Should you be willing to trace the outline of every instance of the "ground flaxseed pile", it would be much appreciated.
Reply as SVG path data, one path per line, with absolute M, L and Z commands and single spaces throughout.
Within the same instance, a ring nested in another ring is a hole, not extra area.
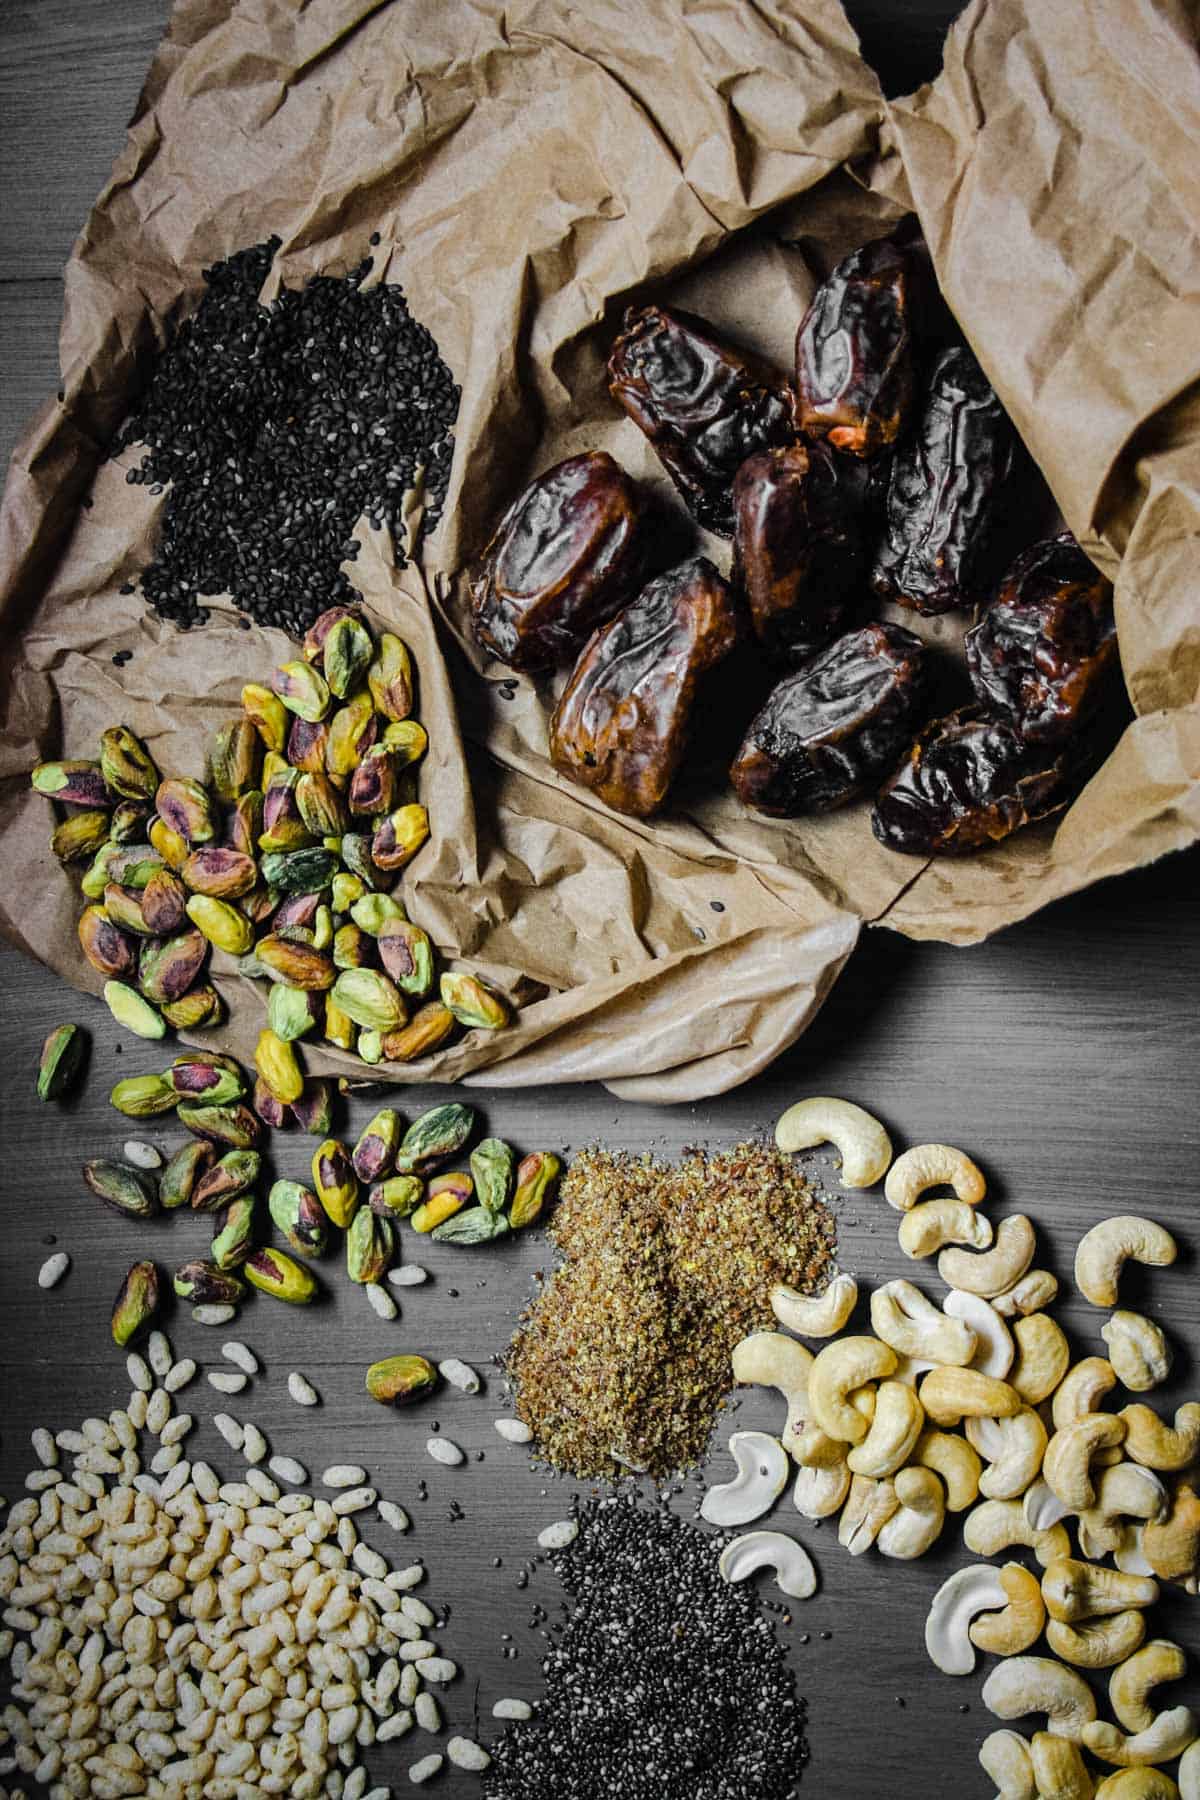
M 731 1386 L 730 1353 L 742 1336 L 774 1325 L 767 1294 L 776 1281 L 807 1289 L 822 1283 L 836 1242 L 833 1221 L 793 1161 L 772 1147 L 749 1144 L 713 1154 L 692 1151 L 677 1166 L 593 1148 L 578 1154 L 571 1163 L 549 1233 L 565 1259 L 522 1318 L 506 1359 L 518 1414 L 533 1430 L 541 1452 L 552 1465 L 580 1477 L 613 1476 L 624 1466 L 662 1477 L 695 1464 L 703 1456 L 720 1402 Z
M 749 1584 L 729 1586 L 717 1571 L 721 1541 L 696 1530 L 662 1507 L 647 1507 L 627 1493 L 592 1502 L 580 1513 L 578 1537 L 551 1558 L 571 1600 L 571 1612 L 542 1663 L 547 1686 L 532 1721 L 511 1727 L 492 1749 L 493 1765 L 484 1780 L 484 1800 L 785 1800 L 796 1789 L 805 1757 L 802 1710 L 785 1655 Z

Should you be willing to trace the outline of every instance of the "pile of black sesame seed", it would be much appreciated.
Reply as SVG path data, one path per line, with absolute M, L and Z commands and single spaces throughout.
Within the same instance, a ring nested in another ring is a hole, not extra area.
M 447 490 L 460 392 L 429 331 L 412 318 L 400 286 L 380 284 L 363 291 L 369 258 L 347 277 L 316 276 L 300 288 L 284 288 L 268 308 L 258 298 L 280 240 L 275 237 L 205 270 L 206 293 L 154 361 L 147 388 L 111 446 L 111 455 L 144 444 L 147 454 L 126 479 L 167 495 L 155 558 L 141 576 L 142 592 L 160 615 L 185 627 L 207 621 L 203 599 L 228 592 L 244 614 L 299 636 L 325 607 L 356 597 L 340 565 L 358 556 L 354 528 L 364 513 L 373 527 L 389 526 L 403 563 L 401 501 L 422 467 L 426 530 L 436 522 Z
M 726 1584 L 717 1568 L 720 1543 L 661 1507 L 647 1507 L 630 1491 L 588 1503 L 579 1514 L 579 1535 L 551 1559 L 573 1603 L 565 1623 L 553 1629 L 551 1648 L 542 1665 L 547 1687 L 531 1721 L 511 1726 L 492 1748 L 493 1762 L 483 1784 L 484 1800 L 787 1800 L 795 1791 L 805 1758 L 802 1711 L 784 1653 L 750 1586 Z

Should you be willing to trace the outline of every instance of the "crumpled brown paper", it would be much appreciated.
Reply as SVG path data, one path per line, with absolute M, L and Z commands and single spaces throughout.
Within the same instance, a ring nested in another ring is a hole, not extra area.
M 137 360 L 199 292 L 204 265 L 277 231 L 283 280 L 355 265 L 379 231 L 378 275 L 400 281 L 464 387 L 447 515 L 418 570 L 395 571 L 387 538 L 373 537 L 352 572 L 370 612 L 412 643 L 431 746 L 422 784 L 434 835 L 403 881 L 408 906 L 449 957 L 465 959 L 522 1003 L 512 1030 L 472 1034 L 397 1080 L 461 1079 L 492 1085 L 597 1078 L 631 1098 L 694 1099 L 746 1080 L 804 1031 L 868 920 L 966 943 L 1083 884 L 1191 841 L 1200 830 L 1200 613 L 1194 568 L 1200 467 L 1195 310 L 1200 110 L 1193 37 L 1181 7 L 1101 0 L 1069 19 L 1051 0 L 989 0 L 958 22 L 937 84 L 889 109 L 835 0 L 715 0 L 700 10 L 681 0 L 444 0 L 181 0 L 148 76 L 127 146 L 70 259 L 62 345 L 65 402 L 45 408 L 18 446 L 0 514 L 0 827 L 0 928 L 79 986 L 99 985 L 76 948 L 77 891 L 48 854 L 48 808 L 24 783 L 37 755 L 88 753 L 104 725 L 123 718 L 143 734 L 164 770 L 192 773 L 248 671 L 265 672 L 286 653 L 280 633 L 240 630 L 228 608 L 186 637 L 117 591 L 149 557 L 157 503 L 97 453 L 126 409 Z M 622 305 L 647 286 L 705 314 L 784 365 L 815 276 L 910 207 L 920 214 L 949 300 L 1077 533 L 1116 579 L 1122 660 L 1138 720 L 1071 810 L 972 863 L 924 865 L 882 850 L 861 806 L 819 821 L 767 822 L 747 816 L 701 758 L 657 822 L 625 821 L 557 778 L 544 757 L 548 691 L 482 661 L 467 634 L 463 567 L 528 475 L 575 448 L 606 447 L 662 494 L 669 492 L 647 446 L 605 397 L 602 362 Z M 247 1051 L 262 1020 L 262 996 L 216 961 L 236 1046 Z M 316 1052 L 309 1064 L 347 1070 L 352 1059 Z

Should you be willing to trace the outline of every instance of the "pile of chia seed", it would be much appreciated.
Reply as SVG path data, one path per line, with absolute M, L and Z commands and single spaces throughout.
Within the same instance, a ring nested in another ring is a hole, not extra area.
M 483 1782 L 483 1800 L 744 1800 L 787 1800 L 794 1793 L 806 1757 L 802 1709 L 784 1653 L 750 1585 L 728 1585 L 717 1571 L 721 1539 L 703 1533 L 660 1506 L 646 1506 L 632 1490 L 592 1501 L 580 1509 L 578 1537 L 550 1558 L 572 1602 L 568 1618 L 552 1632 L 552 1647 L 542 1663 L 547 1686 L 532 1720 L 511 1726 L 492 1748 L 493 1762 Z
M 364 513 L 373 527 L 389 526 L 403 564 L 402 499 L 422 468 L 427 530 L 438 520 L 448 483 L 460 391 L 428 330 L 412 318 L 401 287 L 382 284 L 363 290 L 370 258 L 346 277 L 317 276 L 263 306 L 258 298 L 281 240 L 273 237 L 205 270 L 206 293 L 154 361 L 144 395 L 117 435 L 110 454 L 145 445 L 147 454 L 126 480 L 167 494 L 155 557 L 140 579 L 144 596 L 160 615 L 185 627 L 207 621 L 203 599 L 228 592 L 244 614 L 299 636 L 324 608 L 356 597 L 340 565 L 359 554 L 353 530 Z

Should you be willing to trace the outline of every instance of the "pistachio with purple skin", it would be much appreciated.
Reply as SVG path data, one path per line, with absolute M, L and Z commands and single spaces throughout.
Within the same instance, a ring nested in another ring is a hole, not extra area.
M 302 775 L 296 767 L 286 767 L 273 773 L 268 780 L 264 793 L 262 813 L 262 828 L 257 840 L 257 849 L 268 852 L 300 848 L 312 842 L 312 836 L 300 816 L 296 791 Z
M 357 1211 L 347 1230 L 345 1239 L 347 1272 L 350 1280 L 356 1284 L 365 1285 L 382 1281 L 392 1260 L 395 1246 L 394 1230 L 389 1217 L 375 1213 L 367 1206 Z
M 357 619 L 361 616 L 355 606 L 344 604 L 337 604 L 326 609 L 315 619 L 306 632 L 302 646 L 302 655 L 307 662 L 321 666 L 325 642 L 334 626 L 342 619 Z
M 257 786 L 261 766 L 263 747 L 259 733 L 248 719 L 243 717 L 220 728 L 213 739 L 209 755 L 209 780 L 218 797 L 227 803 L 232 803 Z
M 321 1256 L 325 1251 L 328 1235 L 326 1215 L 315 1195 L 301 1184 L 287 1180 L 279 1180 L 273 1184 L 268 1197 L 268 1208 L 272 1221 L 289 1244 L 298 1254 L 308 1257 Z
M 455 1031 L 456 1021 L 453 1014 L 442 1002 L 434 1000 L 427 1003 L 416 1012 L 407 1026 L 384 1036 L 382 1047 L 384 1060 L 392 1062 L 410 1062 L 423 1057 L 439 1047 Z
M 431 1362 L 422 1356 L 409 1354 L 389 1357 L 370 1365 L 366 1374 L 366 1389 L 372 1398 L 385 1405 L 402 1406 L 433 1392 L 439 1381 L 438 1372 Z
M 274 934 L 268 934 L 256 943 L 254 954 L 275 980 L 295 988 L 307 990 L 325 990 L 333 987 L 337 974 L 331 956 L 312 946 L 291 941 Z
M 348 780 L 378 738 L 379 730 L 378 716 L 369 693 L 361 692 L 352 697 L 334 713 L 329 725 L 328 740 L 325 749 L 325 764 L 327 772 L 335 782 Z
M 341 842 L 341 856 L 346 868 L 360 879 L 368 889 L 374 892 L 385 892 L 392 884 L 390 875 L 375 863 L 371 853 L 370 840 L 363 834 L 347 832 L 343 834 Z
M 419 1177 L 410 1175 L 392 1176 L 374 1183 L 369 1192 L 368 1205 L 372 1211 L 382 1217 L 404 1218 L 410 1216 L 422 1202 L 424 1197 L 424 1184 Z
M 296 926 L 313 928 L 320 902 L 319 891 L 314 891 L 291 893 L 277 907 L 273 921 L 273 929 L 278 930 Z
M 291 988 L 279 982 L 272 984 L 268 998 L 268 1023 L 277 1036 L 286 1041 L 297 1041 L 319 1027 L 323 1021 L 324 1013 L 323 1001 L 318 993 L 310 990 Z
M 317 1285 L 312 1273 L 285 1253 L 273 1247 L 266 1247 L 253 1252 L 242 1267 L 250 1283 L 263 1292 L 290 1304 L 304 1305 L 310 1303 L 316 1295 Z
M 285 1129 L 291 1121 L 290 1108 L 276 1098 L 260 1075 L 255 1082 L 252 1099 L 253 1109 L 265 1126 L 273 1130 Z
M 115 845 L 124 846 L 145 841 L 150 817 L 148 806 L 143 802 L 126 800 L 117 805 L 111 816 L 110 827 L 110 838 Z
M 263 829 L 264 796 L 261 790 L 255 789 L 242 795 L 228 815 L 226 821 L 226 839 L 229 848 L 243 855 L 253 856 Z
M 60 822 L 51 834 L 51 849 L 56 858 L 63 863 L 68 863 L 92 859 L 107 841 L 109 836 L 109 815 L 105 812 L 93 809 L 76 814 Z
M 204 984 L 191 989 L 177 1000 L 161 1003 L 162 1014 L 169 1024 L 180 1030 L 194 1029 L 199 1026 L 218 1022 L 221 1015 L 221 1005 L 219 995 L 211 985 Z
M 160 819 L 190 847 L 212 841 L 215 836 L 215 822 L 211 798 L 206 787 L 200 781 L 179 777 L 169 777 L 160 782 L 155 795 L 155 807 Z
M 183 1263 L 174 1273 L 173 1284 L 175 1295 L 193 1305 L 237 1305 L 245 1295 L 245 1284 L 232 1272 L 220 1269 L 213 1261 L 197 1259 Z
M 440 979 L 440 998 L 463 1027 L 492 1030 L 499 1029 L 507 1023 L 510 1015 L 507 1002 L 468 972 L 445 972 Z
M 308 723 L 318 723 L 324 719 L 330 708 L 331 700 L 329 689 L 323 677 L 315 667 L 300 660 L 292 660 L 278 667 L 272 674 L 270 685 L 273 692 L 288 710 Z
M 255 1150 L 231 1150 L 222 1155 L 196 1182 L 191 1193 L 191 1207 L 198 1211 L 216 1211 L 244 1193 L 254 1185 L 261 1173 L 261 1155 Z
M 105 729 L 100 739 L 100 764 L 103 777 L 108 787 L 123 798 L 145 801 L 153 801 L 160 779 L 157 768 L 141 740 L 126 727 L 122 725 Z
M 185 921 L 186 890 L 178 876 L 166 868 L 161 866 L 150 878 L 141 894 L 141 915 L 149 931 L 156 937 L 168 936 L 180 930 Z
M 293 718 L 289 731 L 286 752 L 288 762 L 297 773 L 317 773 L 326 771 L 331 728 L 328 721 L 310 722 L 300 718 Z
M 307 771 L 302 774 L 295 790 L 298 810 L 305 827 L 316 837 L 339 835 L 348 825 L 347 805 L 329 777 L 323 770 L 319 772 Z
M 232 1200 L 226 1210 L 210 1247 L 211 1259 L 219 1270 L 227 1272 L 240 1266 L 252 1251 L 255 1232 L 256 1196 L 243 1193 Z
M 334 1138 L 327 1138 L 315 1151 L 312 1161 L 313 1182 L 317 1196 L 332 1223 L 342 1229 L 348 1228 L 358 1205 L 359 1196 L 358 1185 L 351 1159 L 344 1145 Z
M 247 1149 L 255 1147 L 261 1139 L 262 1124 L 246 1104 L 228 1105 L 194 1104 L 180 1101 L 176 1114 L 182 1124 L 195 1135 L 235 1148 Z
M 429 821 L 426 807 L 417 803 L 411 803 L 400 807 L 385 817 L 378 826 L 371 841 L 371 856 L 378 867 L 386 871 L 396 871 L 407 865 L 422 847 L 429 837 Z
M 149 1177 L 130 1166 L 99 1158 L 86 1161 L 82 1167 L 83 1178 L 89 1189 L 114 1210 L 126 1216 L 144 1219 L 153 1216 L 158 1210 L 156 1190 Z
M 251 683 L 242 687 L 241 696 L 244 714 L 247 720 L 254 726 L 267 750 L 279 754 L 284 748 L 288 717 L 287 711 L 275 695 L 267 688 L 259 684 Z
M 340 970 L 367 967 L 372 959 L 372 941 L 361 927 L 349 921 L 339 928 L 334 935 L 332 950 L 334 964 Z
M 183 881 L 194 892 L 217 898 L 235 899 L 247 894 L 254 888 L 258 880 L 258 868 L 253 856 L 241 850 L 218 846 L 205 846 L 190 852 L 181 872 Z
M 246 1091 L 246 1080 L 238 1064 L 232 1058 L 216 1053 L 204 1056 L 193 1055 L 177 1057 L 165 1074 L 165 1078 L 178 1098 L 187 1101 L 202 1101 L 217 1106 L 242 1098 Z
M 321 661 L 326 681 L 333 695 L 344 699 L 358 687 L 371 661 L 374 649 L 372 638 L 360 619 L 348 611 L 344 616 L 335 621 L 324 638 Z
M 39 763 L 32 771 L 31 784 L 36 791 L 60 803 L 77 805 L 94 809 L 111 809 L 115 803 L 98 763 L 84 760 Z
M 89 963 L 100 973 L 109 978 L 119 978 L 133 973 L 136 963 L 136 954 L 133 944 L 100 905 L 90 905 L 81 914 L 77 928 L 81 947 Z
M 399 722 L 407 719 L 413 710 L 414 688 L 411 657 L 405 643 L 393 634 L 385 632 L 381 635 L 375 655 L 368 672 L 368 687 L 375 706 L 389 721 Z
M 392 1169 L 401 1134 L 401 1121 L 397 1110 L 387 1107 L 377 1112 L 359 1136 L 352 1154 L 353 1167 L 359 1180 L 368 1185 L 382 1180 Z
M 289 1108 L 291 1115 L 302 1130 L 309 1135 L 327 1139 L 332 1129 L 334 1106 L 334 1092 L 331 1082 L 324 1078 L 308 1078 L 301 1095 Z
M 120 1347 L 125 1347 L 147 1327 L 158 1311 L 161 1301 L 159 1271 L 152 1261 L 145 1260 L 133 1263 L 123 1280 L 112 1309 L 111 1331 L 114 1342 Z
M 143 914 L 141 892 L 110 881 L 104 889 L 104 912 L 121 929 L 140 937 L 156 936 Z
M 194 1140 L 185 1144 L 170 1158 L 160 1178 L 159 1197 L 164 1209 L 172 1210 L 190 1203 L 197 1183 L 212 1162 L 215 1154 L 214 1146 L 206 1141 Z
M 348 793 L 349 810 L 356 815 L 377 816 L 387 814 L 396 803 L 397 785 L 396 765 L 390 753 L 385 747 L 376 745 L 369 750 L 351 777 Z
M 147 998 L 164 1007 L 169 1003 L 181 1001 L 193 988 L 204 967 L 209 955 L 209 945 L 203 934 L 194 928 L 189 928 L 160 941 L 147 942 L 142 947 L 138 962 L 138 986 Z
M 406 920 L 393 918 L 384 921 L 377 937 L 379 956 L 384 968 L 398 987 L 414 998 L 423 998 L 429 994 L 434 981 L 434 953 L 432 943 L 426 931 Z

